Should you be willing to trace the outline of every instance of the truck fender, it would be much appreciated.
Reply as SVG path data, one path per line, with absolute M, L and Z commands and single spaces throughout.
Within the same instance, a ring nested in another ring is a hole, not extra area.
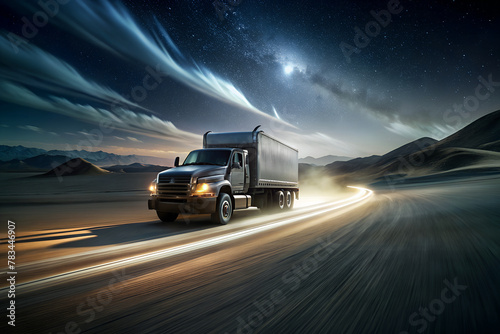
M 216 196 L 218 197 L 222 189 L 226 190 L 224 192 L 228 193 L 231 197 L 231 198 L 233 197 L 231 184 L 228 180 L 224 180 L 217 183 L 216 192 Z
M 231 199 L 233 208 L 235 207 L 235 200 L 233 196 L 231 184 L 228 180 L 224 180 L 217 183 L 216 193 L 216 197 L 219 198 L 220 193 L 223 192 L 228 193 Z

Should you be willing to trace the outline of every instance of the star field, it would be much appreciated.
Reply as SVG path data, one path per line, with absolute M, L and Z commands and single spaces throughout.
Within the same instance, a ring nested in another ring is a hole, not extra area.
M 59 6 L 59 12 L 27 42 L 38 51 L 28 51 L 16 73 L 7 57 L 2 60 L 0 78 L 12 91 L 35 95 L 56 104 L 63 98 L 69 104 L 95 108 L 95 118 L 60 111 L 59 105 L 51 109 L 6 97 L 2 98 L 2 142 L 54 148 L 63 141 L 75 146 L 82 130 L 96 127 L 109 110 L 116 93 L 128 101 L 119 102 L 127 111 L 116 111 L 113 117 L 126 117 L 125 121 L 95 147 L 107 151 L 127 151 L 170 157 L 200 145 L 196 138 L 207 131 L 247 131 L 261 123 L 264 130 L 300 148 L 300 156 L 333 154 L 355 156 L 384 153 L 392 148 L 423 136 L 441 139 L 474 120 L 500 107 L 500 92 L 494 92 L 476 108 L 470 117 L 451 123 L 443 116 L 451 108 L 473 94 L 480 77 L 500 81 L 500 46 L 497 42 L 500 31 L 500 22 L 493 5 L 455 1 L 420 2 L 416 1 L 379 1 L 375 2 L 329 1 L 221 1 L 210 1 L 129 1 L 88 4 L 78 1 Z M 109 88 L 108 95 L 89 89 L 66 89 L 63 82 L 25 75 L 33 66 L 46 66 L 40 60 L 43 55 L 48 55 L 71 67 L 90 85 Z M 31 19 L 40 8 L 35 0 L 25 4 L 3 4 L 0 28 L 5 39 L 11 33 L 23 37 L 23 17 Z M 38 127 L 42 132 L 28 131 L 27 125 Z M 93 12 L 101 21 L 92 22 Z M 123 141 L 115 137 L 139 139 Z M 2 54 L 10 52 L 6 46 Z

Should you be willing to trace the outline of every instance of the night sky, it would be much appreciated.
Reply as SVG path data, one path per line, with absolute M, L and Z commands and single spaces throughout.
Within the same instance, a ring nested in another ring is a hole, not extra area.
M 487 113 L 500 109 L 500 24 L 498 12 L 492 4 L 452 1 L 287 1 L 225 0 L 185 1 L 79 1 L 75 0 L 18 1 L 3 1 L 1 7 L 0 40 L 0 144 L 56 149 L 82 149 L 173 158 L 201 146 L 201 135 L 207 131 L 250 131 L 260 123 L 263 130 L 298 148 L 300 157 L 333 154 L 353 157 L 384 153 L 408 142 L 426 136 L 441 139 Z

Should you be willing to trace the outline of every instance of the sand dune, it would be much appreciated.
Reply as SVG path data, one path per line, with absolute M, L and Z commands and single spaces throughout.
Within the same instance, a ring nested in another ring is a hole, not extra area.
M 110 173 L 110 172 L 94 165 L 84 159 L 79 158 L 75 158 L 68 161 L 64 163 L 44 174 L 41 176 L 66 176 L 85 175 L 89 175 L 106 174 Z
M 348 183 L 368 183 L 375 180 L 414 177 L 418 177 L 461 169 L 475 169 L 487 167 L 500 167 L 500 111 L 496 111 L 478 119 L 462 129 L 440 141 L 425 137 L 402 146 L 382 156 L 372 156 L 364 158 L 359 158 L 344 162 L 336 162 L 326 166 L 328 173 L 336 178 L 341 184 Z
M 500 147 L 499 143 L 500 139 L 500 110 L 497 110 L 480 118 L 458 131 L 435 144 L 438 148 L 452 147 L 475 148 L 480 148 L 494 150 L 498 151 Z

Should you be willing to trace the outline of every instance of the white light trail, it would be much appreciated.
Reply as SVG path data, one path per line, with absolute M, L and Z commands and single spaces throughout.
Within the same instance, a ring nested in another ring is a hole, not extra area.
M 246 237 L 299 221 L 317 216 L 332 211 L 349 206 L 367 199 L 373 195 L 373 190 L 360 187 L 349 186 L 349 187 L 360 191 L 347 199 L 315 207 L 312 211 L 289 218 L 284 219 L 268 224 L 226 234 L 170 248 L 139 255 L 126 258 L 72 271 L 28 282 L 19 284 L 25 290 L 30 287 L 35 288 L 48 284 L 65 279 L 69 279 L 83 274 L 87 275 L 101 271 L 113 269 L 139 263 L 143 264 L 147 261 L 152 261 L 186 253 Z M 1 291 L 8 289 L 2 288 Z
M 280 116 L 279 116 L 277 111 L 275 107 L 273 105 L 273 110 L 277 119 L 281 119 Z

